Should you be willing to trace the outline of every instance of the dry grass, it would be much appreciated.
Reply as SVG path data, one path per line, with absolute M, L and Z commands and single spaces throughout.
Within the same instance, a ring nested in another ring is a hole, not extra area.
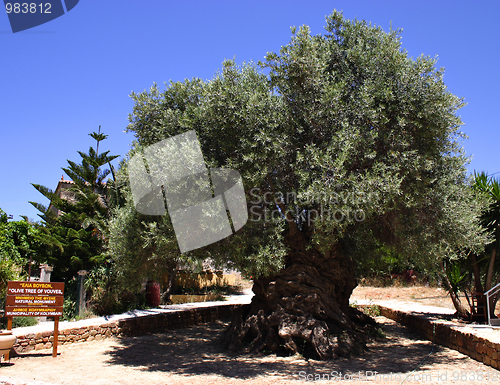
M 453 309 L 453 304 L 447 291 L 441 288 L 420 286 L 396 287 L 395 286 L 389 287 L 358 286 L 354 291 L 351 297 L 354 300 L 358 299 L 387 300 L 391 300 L 414 301 L 423 305 L 443 307 Z M 464 296 L 464 301 L 466 301 Z
M 362 299 L 365 300 L 396 300 L 414 302 L 422 305 L 444 307 L 444 308 L 455 309 L 448 293 L 444 288 L 415 285 L 406 287 L 400 286 L 381 287 L 367 286 L 359 286 L 355 288 L 351 297 L 353 301 Z M 468 307 L 466 298 L 462 294 L 461 301 Z M 500 300 L 496 307 L 496 312 L 500 314 Z

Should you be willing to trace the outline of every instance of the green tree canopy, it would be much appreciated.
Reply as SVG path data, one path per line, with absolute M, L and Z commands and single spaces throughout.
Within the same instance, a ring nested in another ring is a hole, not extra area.
M 385 244 L 395 250 L 400 258 L 415 258 L 432 264 L 445 257 L 455 258 L 467 250 L 480 250 L 485 241 L 478 219 L 481 208 L 467 182 L 460 119 L 456 111 L 465 104 L 447 89 L 443 81 L 443 70 L 435 68 L 436 61 L 428 57 L 410 58 L 401 45 L 399 30 L 386 32 L 363 21 L 348 21 L 337 11 L 326 18 L 326 34 L 313 36 L 307 27 L 294 29 L 291 41 L 277 53 L 268 53 L 260 69 L 251 63 L 238 67 L 233 61 L 226 61 L 221 72 L 209 81 L 195 79 L 171 83 L 162 92 L 155 83 L 148 91 L 132 95 L 135 103 L 128 130 L 135 133 L 139 145 L 146 146 L 189 130 L 196 130 L 208 166 L 238 169 L 244 180 L 250 218 L 245 227 L 229 238 L 197 252 L 234 263 L 242 270 L 254 276 L 254 297 L 250 311 L 233 324 L 225 336 L 230 348 L 253 351 L 286 349 L 325 358 L 348 354 L 363 344 L 363 331 L 368 319 L 348 306 L 348 299 L 356 283 L 354 276 L 355 263 Z
M 0 209 L 0 299 L 6 295 L 7 281 L 12 280 L 26 279 L 29 276 L 31 263 L 43 263 L 49 258 L 50 254 L 47 250 L 53 247 L 59 247 L 58 242 L 47 233 L 43 227 L 38 224 L 29 222 L 26 218 L 19 221 L 8 221 L 8 217 L 3 210 Z

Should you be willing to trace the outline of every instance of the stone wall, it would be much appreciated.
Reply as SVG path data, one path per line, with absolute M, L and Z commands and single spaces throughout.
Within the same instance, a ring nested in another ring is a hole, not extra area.
M 500 342 L 494 342 L 477 335 L 469 328 L 464 328 L 453 324 L 444 320 L 433 319 L 423 314 L 414 314 L 381 306 L 379 306 L 381 315 L 391 319 L 415 331 L 425 338 L 436 343 L 458 351 L 476 360 L 492 367 L 496 369 L 500 369 Z
M 58 346 L 78 342 L 82 342 L 95 340 L 99 340 L 113 336 L 117 336 L 121 333 L 116 322 L 97 325 L 72 329 L 60 330 L 58 337 Z M 46 332 L 32 333 L 16 337 L 18 338 L 14 346 L 14 350 L 18 353 L 25 353 L 34 350 L 50 349 L 53 345 L 54 338 L 53 331 L 44 331 Z
M 112 322 L 108 322 L 98 325 L 94 325 L 77 328 L 72 328 L 59 330 L 58 341 L 58 346 L 87 341 L 100 340 L 114 336 L 117 337 L 131 335 L 136 335 L 165 330 L 186 327 L 203 323 L 213 322 L 219 319 L 225 319 L 229 318 L 236 312 L 249 305 L 239 305 L 229 304 L 216 306 L 173 311 L 152 315 L 127 318 Z M 53 331 L 48 331 L 17 336 L 17 340 L 14 346 L 14 350 L 18 353 L 25 353 L 34 350 L 51 349 L 54 338 Z

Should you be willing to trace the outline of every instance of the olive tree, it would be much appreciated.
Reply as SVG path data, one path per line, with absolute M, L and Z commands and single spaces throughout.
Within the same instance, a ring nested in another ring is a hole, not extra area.
M 245 188 L 249 215 L 248 223 L 231 237 L 192 253 L 233 264 L 254 278 L 254 297 L 249 308 L 236 315 L 224 336 L 229 349 L 249 351 L 276 351 L 283 349 L 325 359 L 348 355 L 362 349 L 373 321 L 349 305 L 349 298 L 356 285 L 355 273 L 356 263 L 369 255 L 382 244 L 395 250 L 398 256 L 436 265 L 441 258 L 458 258 L 465 250 L 480 249 L 484 241 L 478 220 L 480 210 L 467 183 L 460 119 L 456 111 L 464 105 L 463 101 L 448 91 L 443 81 L 443 71 L 435 67 L 435 60 L 424 56 L 413 59 L 402 49 L 399 30 L 386 32 L 363 21 L 348 21 L 337 11 L 326 18 L 326 34 L 313 36 L 306 26 L 293 30 L 290 42 L 277 53 L 268 53 L 263 63 L 238 65 L 226 60 L 221 71 L 211 80 L 196 79 L 168 83 L 163 91 L 155 84 L 147 91 L 132 95 L 135 103 L 128 127 L 142 147 L 190 130 L 196 130 L 208 167 L 230 167 L 241 172 Z

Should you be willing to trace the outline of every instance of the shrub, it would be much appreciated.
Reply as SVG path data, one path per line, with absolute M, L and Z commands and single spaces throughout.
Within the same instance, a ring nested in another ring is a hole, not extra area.
M 33 326 L 38 324 L 38 321 L 36 317 L 13 317 L 13 319 L 12 328 L 25 327 Z M 0 320 L 0 328 L 2 329 L 6 329 L 8 320 L 7 317 L 1 317 Z

